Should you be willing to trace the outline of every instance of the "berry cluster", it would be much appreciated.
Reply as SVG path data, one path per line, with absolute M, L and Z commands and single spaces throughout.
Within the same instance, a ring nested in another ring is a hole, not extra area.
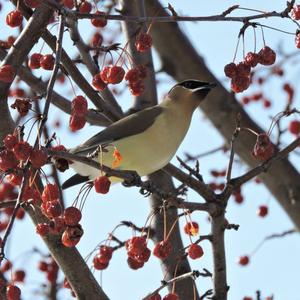
M 74 132 L 78 130 L 83 128 L 86 122 L 86 114 L 88 110 L 88 104 L 86 99 L 82 96 L 77 96 L 72 100 L 71 105 L 71 113 L 69 122 L 69 126 L 72 132 Z
M 256 93 L 250 96 L 244 96 L 241 100 L 243 105 L 247 105 L 252 102 L 255 102 L 262 101 L 264 108 L 270 108 L 272 103 L 271 102 L 271 101 L 265 98 L 262 93 L 258 92 L 260 93 Z
M 41 68 L 45 70 L 53 70 L 55 62 L 55 59 L 53 55 L 51 54 L 41 55 L 43 54 L 37 53 L 33 53 L 30 57 L 28 63 L 28 65 L 30 69 L 37 69 Z
M 67 247 L 73 247 L 79 242 L 81 237 L 83 234 L 83 229 L 79 223 L 82 217 L 81 212 L 78 208 L 72 206 L 67 208 L 63 211 L 60 201 L 59 196 L 59 191 L 56 184 L 47 183 L 44 188 L 41 199 L 42 200 L 41 209 L 42 213 L 49 219 L 49 223 L 41 223 L 37 224 L 36 228 L 36 232 L 42 236 L 46 236 L 50 233 L 55 234 L 62 234 L 61 240 L 63 245 Z
M 93 265 L 96 270 L 103 270 L 107 268 L 109 264 L 110 259 L 111 260 L 114 249 L 112 247 L 104 245 L 101 245 L 98 253 L 94 256 L 93 261 Z
M 259 63 L 263 65 L 273 65 L 276 59 L 276 54 L 270 47 L 266 46 L 257 53 L 252 52 L 248 52 L 243 61 L 237 64 L 233 63 L 228 64 L 224 67 L 224 71 L 225 75 L 231 79 L 231 89 L 236 93 L 242 92 L 248 88 L 250 84 L 251 80 L 251 68 L 253 68 Z
M 125 246 L 127 251 L 128 259 L 127 257 L 127 262 L 130 268 L 135 270 L 143 267 L 144 263 L 148 261 L 151 253 L 150 249 L 147 246 L 147 242 L 145 237 L 141 236 L 142 237 L 133 237 L 130 239 L 126 241 Z

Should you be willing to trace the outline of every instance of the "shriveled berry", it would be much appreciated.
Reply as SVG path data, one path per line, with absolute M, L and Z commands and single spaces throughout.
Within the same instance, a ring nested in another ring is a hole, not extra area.
M 18 141 L 17 137 L 15 135 L 11 134 L 7 134 L 3 140 L 3 143 L 6 148 L 10 150 L 15 146 Z
M 26 274 L 24 270 L 17 270 L 15 271 L 14 272 L 12 277 L 12 281 L 17 282 L 24 282 L 24 281 Z
M 60 201 L 57 199 L 55 199 L 50 202 L 46 202 L 45 209 L 44 213 L 45 213 L 48 218 L 52 219 L 58 217 L 62 214 L 62 207 Z
M 106 88 L 107 84 L 102 80 L 101 75 L 99 72 L 98 74 L 97 74 L 93 77 L 92 84 L 98 91 L 102 91 Z
M 258 54 L 259 56 L 259 63 L 263 65 L 271 65 L 275 63 L 276 59 L 276 54 L 270 47 L 266 46 L 260 50 Z
M 108 83 L 112 84 L 116 84 L 120 83 L 123 79 L 125 74 L 125 72 L 123 68 L 119 66 L 112 66 L 109 70 L 107 77 Z
M 236 76 L 247 77 L 250 75 L 251 67 L 247 64 L 244 62 L 240 62 L 237 66 L 237 72 Z
M 95 190 L 97 193 L 105 194 L 108 193 L 110 188 L 111 182 L 107 176 L 99 176 L 94 180 L 94 184 Z
M 24 161 L 28 159 L 31 153 L 32 149 L 31 145 L 28 142 L 24 141 L 20 141 L 14 146 L 13 151 L 17 159 L 22 160 Z
M 160 295 L 160 294 L 157 293 L 147 298 L 149 300 L 161 300 L 162 299 Z
M 236 76 L 237 72 L 237 66 L 236 64 L 232 62 L 232 63 L 227 64 L 224 68 L 224 72 L 227 77 L 232 78 Z
M 144 84 L 142 80 L 139 80 L 139 81 L 131 83 L 130 81 L 128 85 L 130 91 L 132 95 L 137 96 L 141 95 L 144 92 L 145 88 Z
M 11 108 L 16 109 L 18 109 L 17 110 L 21 117 L 23 117 L 27 115 L 32 106 L 32 105 L 29 99 L 20 99 L 18 98 L 14 100 L 16 101 L 11 105 Z
M 167 239 L 156 244 L 153 250 L 153 255 L 154 255 L 159 258 L 163 260 L 167 258 L 171 252 L 172 250 L 172 246 L 171 244 Z
M 140 261 L 138 261 L 130 257 L 128 257 L 127 260 L 128 265 L 131 269 L 136 270 L 143 267 L 144 265 L 144 263 Z
M 10 150 L 4 150 L 0 152 L 0 170 L 4 172 L 8 171 L 10 169 L 14 169 L 18 164 L 17 158 L 16 157 L 14 153 Z
M 72 100 L 71 107 L 72 113 L 73 113 L 79 116 L 83 116 L 86 115 L 88 108 L 88 104 L 86 99 L 82 96 L 77 96 Z
M 137 68 L 133 68 L 133 69 L 128 70 L 125 76 L 125 80 L 130 82 L 131 83 L 135 83 L 139 81 L 140 79 L 140 73 Z
M 40 168 L 41 167 L 47 163 L 47 159 L 48 157 L 46 151 L 42 149 L 33 149 L 30 154 L 29 162 L 30 161 L 32 165 L 32 166 L 36 168 Z
M 259 63 L 259 55 L 256 53 L 252 52 L 248 52 L 246 55 L 244 60 L 246 64 L 253 68 Z
M 135 48 L 136 46 L 137 51 L 141 52 L 145 52 L 149 50 L 151 48 L 152 44 L 152 39 L 151 35 L 147 33 L 141 32 L 141 33 L 137 35 L 135 43 Z
M 252 152 L 254 157 L 259 160 L 266 160 L 270 158 L 274 153 L 274 146 L 271 142 L 268 135 L 264 133 L 257 135 L 257 139 Z
M 55 200 L 59 198 L 59 190 L 57 185 L 49 183 L 45 185 L 42 195 L 42 201 L 45 202 L 51 201 Z
M 63 0 L 63 5 L 68 8 L 71 9 L 75 8 L 74 7 L 74 1 L 72 0 Z
M 295 40 L 295 44 L 298 49 L 300 49 L 300 33 L 298 33 L 297 35 L 296 33 Z
M 91 47 L 97 47 L 101 46 L 101 45 L 103 41 L 103 37 L 101 33 L 97 32 L 95 32 L 90 42 Z
M 192 259 L 197 259 L 203 256 L 204 253 L 202 247 L 200 245 L 196 244 L 191 244 L 188 249 L 188 256 Z
M 250 84 L 250 77 L 241 76 L 237 76 L 233 78 L 231 82 L 231 88 L 235 93 L 239 93 L 242 92 L 248 88 Z
M 64 210 L 63 217 L 65 224 L 69 226 L 73 226 L 79 223 L 81 219 L 82 215 L 80 210 L 77 208 L 73 206 L 72 206 L 70 207 L 69 207 Z
M 47 235 L 49 233 L 50 229 L 49 224 L 45 223 L 38 223 L 36 226 L 36 233 L 42 236 L 43 237 Z

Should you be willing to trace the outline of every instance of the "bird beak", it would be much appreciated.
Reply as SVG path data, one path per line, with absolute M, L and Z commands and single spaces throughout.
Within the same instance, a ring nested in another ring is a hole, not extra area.
M 191 91 L 196 92 L 202 90 L 210 90 L 217 86 L 217 84 L 215 83 L 207 83 L 206 85 L 199 87 L 196 88 Z

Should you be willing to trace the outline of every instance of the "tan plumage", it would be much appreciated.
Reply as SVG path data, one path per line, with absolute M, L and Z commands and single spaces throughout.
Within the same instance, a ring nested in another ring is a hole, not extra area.
M 110 151 L 101 153 L 102 164 L 111 167 L 113 163 L 113 152 L 115 148 L 121 153 L 122 159 L 118 168 L 126 170 L 135 170 L 141 176 L 147 175 L 162 168 L 172 159 L 188 130 L 193 112 L 208 93 L 215 85 L 208 83 L 195 80 L 186 80 L 174 86 L 170 91 L 161 104 L 148 108 L 126 117 L 111 125 L 82 144 L 75 148 L 70 150 L 73 154 L 86 155 L 96 150 L 99 145 L 105 145 L 109 144 L 105 149 Z M 76 162 L 70 166 L 81 176 L 76 176 L 68 180 L 63 184 L 63 189 L 88 179 L 94 179 L 100 175 L 99 170 L 83 164 Z M 121 180 L 117 178 L 110 178 L 114 183 Z

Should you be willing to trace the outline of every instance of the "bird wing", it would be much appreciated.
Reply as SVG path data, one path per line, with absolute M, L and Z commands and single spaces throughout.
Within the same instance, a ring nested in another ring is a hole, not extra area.
M 151 107 L 130 115 L 116 122 L 109 126 L 80 145 L 75 148 L 71 149 L 71 152 L 75 154 L 83 153 L 86 154 L 95 150 L 99 145 L 103 144 L 112 143 L 122 138 L 135 135 L 143 132 L 152 125 L 157 117 L 162 113 L 163 109 L 162 107 L 157 105 L 158 106 Z

